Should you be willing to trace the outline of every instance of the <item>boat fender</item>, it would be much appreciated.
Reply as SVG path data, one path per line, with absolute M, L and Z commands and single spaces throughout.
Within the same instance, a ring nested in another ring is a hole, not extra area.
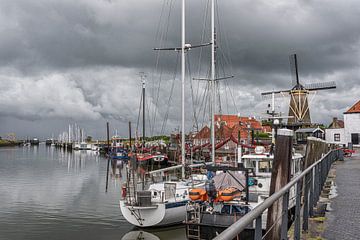
M 122 197 L 125 198 L 127 194 L 127 191 L 126 186 L 123 186 L 122 189 Z

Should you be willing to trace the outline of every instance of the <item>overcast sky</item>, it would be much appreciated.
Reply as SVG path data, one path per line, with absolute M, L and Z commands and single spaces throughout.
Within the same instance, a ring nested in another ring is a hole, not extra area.
M 96 137 L 105 136 L 105 121 L 110 121 L 112 129 L 118 129 L 120 135 L 127 136 L 127 122 L 132 120 L 134 129 L 138 118 L 141 88 L 139 72 L 145 72 L 148 92 L 147 102 L 149 121 L 154 127 L 153 133 L 170 132 L 180 125 L 180 77 L 176 52 L 157 53 L 151 49 L 161 46 L 180 46 L 180 0 L 76 0 L 0 0 L 0 136 L 14 131 L 20 138 L 25 136 L 45 138 L 67 129 L 68 124 L 79 123 L 87 133 Z M 222 113 L 262 116 L 269 100 L 261 99 L 260 93 L 274 89 L 287 89 L 292 87 L 288 55 L 297 52 L 299 61 L 300 81 L 304 83 L 336 81 L 337 89 L 316 93 L 311 104 L 312 121 L 328 124 L 334 116 L 341 118 L 344 111 L 360 99 L 360 27 L 360 1 L 300 0 L 225 0 L 217 2 L 218 65 L 219 75 L 234 75 L 234 78 L 219 83 Z M 209 41 L 209 23 L 206 13 L 208 0 L 187 1 L 187 42 L 194 44 Z M 191 76 L 206 77 L 209 51 L 209 47 L 201 49 L 193 49 L 188 55 Z M 187 88 L 187 130 L 191 129 L 194 123 L 193 108 L 200 109 L 191 97 L 191 85 L 196 97 L 200 98 L 204 83 L 190 82 L 188 73 Z M 287 114 L 287 98 L 277 99 L 278 110 Z M 165 130 L 161 130 L 166 117 Z M 198 114 L 198 118 L 206 118 Z

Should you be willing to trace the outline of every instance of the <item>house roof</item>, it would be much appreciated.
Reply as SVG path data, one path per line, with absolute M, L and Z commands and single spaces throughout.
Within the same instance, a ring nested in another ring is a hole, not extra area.
M 256 131 L 267 132 L 271 132 L 271 127 L 267 126 L 262 126 L 260 121 L 256 120 L 255 118 L 247 117 L 240 117 L 236 115 L 215 115 L 216 124 L 215 133 L 217 139 L 225 139 L 231 137 L 231 136 L 236 139 L 238 138 L 238 132 L 240 128 L 241 139 L 246 139 L 251 128 Z M 197 139 L 206 139 L 210 138 L 211 132 L 209 127 L 205 126 L 192 138 Z M 247 128 L 250 126 L 250 129 Z M 241 122 L 241 126 L 239 125 Z
M 329 126 L 329 127 L 327 128 L 332 129 L 344 128 L 344 121 L 342 120 L 340 120 L 335 117 L 332 122 Z
M 301 128 L 295 131 L 297 133 L 313 133 L 317 131 L 321 131 L 323 134 L 324 132 L 321 128 L 317 127 L 318 128 Z
M 221 125 L 222 123 L 231 128 L 235 127 L 233 126 L 237 126 L 241 123 L 244 127 L 245 126 L 249 124 L 251 128 L 260 129 L 262 128 L 261 122 L 252 117 L 240 117 L 236 115 L 215 115 L 215 121 Z
M 359 113 L 360 113 L 360 100 L 351 107 L 349 107 L 351 108 L 347 110 L 344 114 Z

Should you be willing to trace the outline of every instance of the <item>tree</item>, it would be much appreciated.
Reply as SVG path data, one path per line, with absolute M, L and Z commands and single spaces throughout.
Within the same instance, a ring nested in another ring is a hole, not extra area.
M 91 136 L 87 136 L 86 138 L 86 142 L 91 142 L 92 141 L 92 137 Z

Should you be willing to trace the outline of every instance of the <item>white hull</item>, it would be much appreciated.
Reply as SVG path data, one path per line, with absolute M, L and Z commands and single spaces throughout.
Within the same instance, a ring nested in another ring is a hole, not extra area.
M 120 206 L 122 214 L 127 221 L 133 225 L 140 227 L 162 226 L 169 225 L 180 224 L 185 220 L 186 214 L 186 206 L 187 200 L 179 202 L 174 203 L 159 203 L 150 207 L 138 207 L 126 205 L 124 200 L 120 200 Z

